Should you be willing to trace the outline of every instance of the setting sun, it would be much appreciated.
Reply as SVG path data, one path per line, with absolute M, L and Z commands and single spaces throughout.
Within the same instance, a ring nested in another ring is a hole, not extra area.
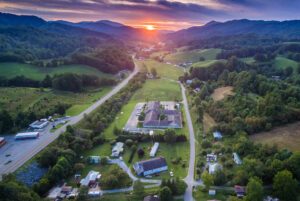
M 145 28 L 148 30 L 155 30 L 156 28 L 152 25 L 145 25 Z

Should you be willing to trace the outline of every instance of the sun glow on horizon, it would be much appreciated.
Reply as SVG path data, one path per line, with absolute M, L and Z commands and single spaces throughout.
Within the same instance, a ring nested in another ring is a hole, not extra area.
M 151 31 L 157 29 L 153 26 L 155 25 L 144 25 L 147 30 Z

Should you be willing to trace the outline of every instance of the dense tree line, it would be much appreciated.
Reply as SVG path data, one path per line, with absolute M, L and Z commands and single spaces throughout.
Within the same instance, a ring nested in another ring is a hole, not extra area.
M 103 50 L 97 51 L 93 53 L 87 54 L 76 54 L 72 55 L 71 63 L 88 65 L 93 67 L 96 68 L 102 72 L 109 73 L 116 73 L 119 71 L 127 69 L 128 70 L 133 70 L 134 68 L 134 64 L 131 57 L 127 54 L 123 50 L 112 47 L 111 48 L 107 48 Z

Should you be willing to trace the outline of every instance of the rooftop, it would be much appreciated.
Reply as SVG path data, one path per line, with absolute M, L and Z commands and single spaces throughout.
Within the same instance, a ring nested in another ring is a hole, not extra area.
M 146 171 L 162 167 L 167 166 L 167 163 L 165 158 L 160 156 L 161 157 L 158 157 L 151 159 L 146 160 L 138 162 L 137 162 L 139 166 L 142 166 L 144 171 Z

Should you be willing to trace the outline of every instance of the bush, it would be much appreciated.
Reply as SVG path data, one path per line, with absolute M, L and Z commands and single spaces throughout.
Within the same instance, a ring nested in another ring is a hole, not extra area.
M 125 142 L 125 144 L 129 147 L 131 147 L 133 144 L 133 140 L 129 139 L 128 138 Z
M 141 149 L 138 150 L 138 154 L 139 158 L 142 158 L 143 157 L 145 153 L 144 149 L 139 148 Z
M 210 142 L 207 140 L 203 140 L 203 142 L 201 144 L 202 148 L 206 149 L 207 148 L 211 148 L 212 146 L 211 142 Z
M 132 149 L 132 151 L 128 161 L 128 163 L 131 163 L 135 154 L 136 150 L 136 148 L 134 149 Z
M 181 157 L 176 157 L 178 158 L 172 158 L 171 162 L 174 164 L 179 164 L 182 159 Z

